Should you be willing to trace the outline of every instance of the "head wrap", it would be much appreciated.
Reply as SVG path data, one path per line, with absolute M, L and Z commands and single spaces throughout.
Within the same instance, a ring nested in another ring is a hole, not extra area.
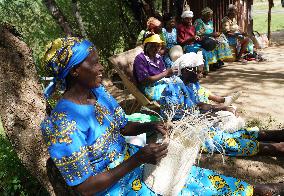
M 236 11 L 237 9 L 237 7 L 233 4 L 229 4 L 228 8 L 227 13 L 229 13 L 233 11 Z
M 45 54 L 43 58 L 43 65 L 48 72 L 52 74 L 53 78 L 49 85 L 45 88 L 44 93 L 45 98 L 49 98 L 54 91 L 57 83 L 61 83 L 61 89 L 64 89 L 66 85 L 65 83 L 65 79 L 71 69 L 75 67 L 85 60 L 94 48 L 94 45 L 90 41 L 73 37 L 68 37 L 64 38 L 59 38 L 47 45 L 47 49 Z
M 151 30 L 152 28 L 157 27 L 161 25 L 161 21 L 154 17 L 150 17 L 147 21 L 147 30 Z
M 205 7 L 201 12 L 202 16 L 205 16 L 210 14 L 211 16 L 213 14 L 213 10 L 208 7 Z
M 181 18 L 185 18 L 190 17 L 188 18 L 193 18 L 193 16 L 194 16 L 192 11 L 188 10 L 187 10 L 183 11 L 183 12 L 181 16 Z
M 178 75 L 180 75 L 182 69 L 185 68 L 190 68 L 197 67 L 204 64 L 203 58 L 202 51 L 198 51 L 197 53 L 192 52 L 184 54 L 181 56 L 174 62 L 173 67 L 178 66 L 179 72 L 178 70 Z
M 160 38 L 161 37 L 157 34 L 154 34 L 144 40 L 144 44 L 149 43 L 159 43 L 160 44 L 165 42 Z

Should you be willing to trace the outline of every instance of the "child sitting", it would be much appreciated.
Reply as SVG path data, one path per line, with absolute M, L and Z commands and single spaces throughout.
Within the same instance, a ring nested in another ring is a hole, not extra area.
M 233 107 L 229 107 L 241 94 L 240 90 L 231 96 L 223 97 L 215 95 L 200 85 L 199 81 L 203 76 L 203 70 L 204 68 L 202 52 L 198 52 L 196 56 L 190 53 L 183 55 L 174 62 L 174 66 L 179 66 L 180 73 L 180 77 L 186 86 L 193 104 L 198 106 L 202 110 L 208 111 L 209 110 L 216 110 L 214 111 L 222 110 L 226 110 L 235 113 L 235 109 Z M 211 104 L 210 101 L 215 102 L 219 104 Z

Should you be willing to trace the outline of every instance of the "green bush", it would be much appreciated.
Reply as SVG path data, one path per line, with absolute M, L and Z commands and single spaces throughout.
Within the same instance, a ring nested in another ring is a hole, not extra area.
M 42 196 L 48 195 L 47 191 L 43 188 L 39 182 L 29 173 L 21 163 L 17 155 L 8 139 L 4 136 L 2 124 L 0 122 L 0 195 L 15 196 L 21 195 L 22 196 L 33 195 L 38 195 Z

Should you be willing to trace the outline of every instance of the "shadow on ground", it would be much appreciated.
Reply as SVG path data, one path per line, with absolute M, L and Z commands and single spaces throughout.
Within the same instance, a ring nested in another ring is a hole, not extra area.
M 254 62 L 250 62 L 246 65 L 238 63 L 226 63 L 224 67 L 216 72 L 211 72 L 207 78 L 201 81 L 202 84 L 213 92 L 219 95 L 227 95 L 235 91 L 242 90 L 244 94 L 237 100 L 236 105 L 242 111 L 242 115 L 247 119 L 258 118 L 262 119 L 271 117 L 279 123 L 284 123 L 284 71 L 284 46 L 279 46 L 277 47 L 271 47 L 261 51 L 268 59 L 269 61 L 260 63 Z
M 202 158 L 198 166 L 205 168 L 210 169 L 217 171 L 222 174 L 235 177 L 244 180 L 252 184 L 261 183 L 273 183 L 284 182 L 284 158 L 266 157 L 262 156 L 246 157 L 223 157 L 220 155 L 215 155 L 208 157 L 206 155 L 202 155 Z M 223 159 L 225 161 L 223 164 Z

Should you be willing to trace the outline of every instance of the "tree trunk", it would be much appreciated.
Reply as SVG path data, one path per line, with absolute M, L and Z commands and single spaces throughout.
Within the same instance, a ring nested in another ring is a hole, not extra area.
M 79 27 L 81 34 L 84 38 L 87 38 L 87 34 L 84 26 L 82 18 L 79 11 L 80 10 L 79 7 L 79 2 L 76 0 L 72 0 L 72 4 L 73 14 L 75 15 L 76 21 Z
M 47 149 L 44 143 L 40 129 L 40 124 L 45 116 L 45 102 L 43 98 L 41 86 L 39 82 L 31 52 L 31 51 L 27 45 L 15 35 L 10 27 L 5 26 L 0 26 L 0 111 L 5 133 L 13 146 L 23 164 L 41 183 L 49 192 L 52 195 L 70 195 L 66 190 L 65 185 L 62 181 L 62 176 L 58 172 L 50 172 L 48 177 L 47 167 L 51 171 L 55 171 L 54 166 L 50 161 L 47 163 L 49 156 Z M 56 184 L 58 186 L 51 186 Z
M 75 34 L 69 24 L 67 20 L 61 11 L 58 7 L 55 1 L 53 0 L 43 0 L 43 2 L 46 6 L 55 20 L 59 25 L 62 29 L 65 34 L 68 35 L 75 35 Z

